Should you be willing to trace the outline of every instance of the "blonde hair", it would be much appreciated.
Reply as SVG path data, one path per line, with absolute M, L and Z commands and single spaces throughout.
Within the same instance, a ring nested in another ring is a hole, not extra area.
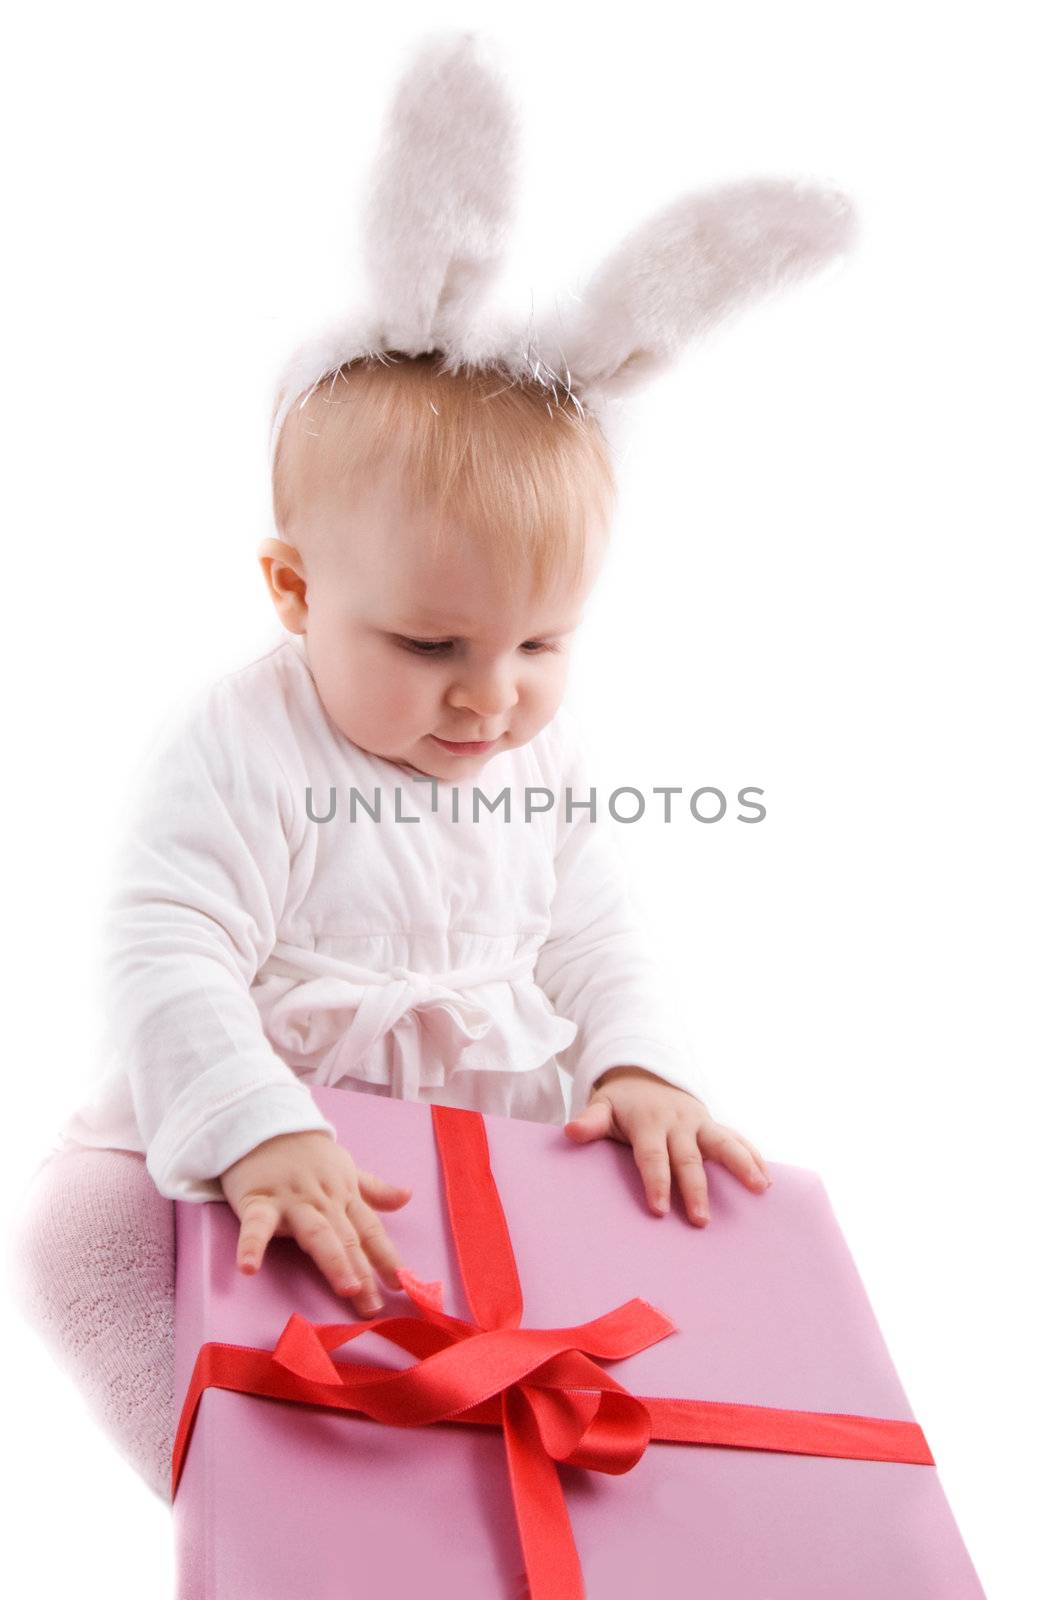
M 587 536 L 595 526 L 607 532 L 618 492 L 608 445 L 597 421 L 569 396 L 489 367 L 445 369 L 438 353 L 412 357 L 392 353 L 355 359 L 323 378 L 286 416 L 273 462 L 273 512 L 279 536 L 295 544 L 294 524 L 317 475 L 353 495 L 374 472 L 395 468 L 413 504 L 431 505 L 470 540 L 506 583 L 530 571 L 537 593 L 559 580 L 576 579 L 583 570 Z

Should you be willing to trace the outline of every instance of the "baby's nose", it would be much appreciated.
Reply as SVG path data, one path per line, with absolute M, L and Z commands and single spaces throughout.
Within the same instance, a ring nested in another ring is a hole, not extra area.
M 455 685 L 451 692 L 450 699 L 452 705 L 470 710 L 483 717 L 503 715 L 513 707 L 518 698 L 517 687 L 512 681 L 497 677 L 474 680 L 467 680 Z

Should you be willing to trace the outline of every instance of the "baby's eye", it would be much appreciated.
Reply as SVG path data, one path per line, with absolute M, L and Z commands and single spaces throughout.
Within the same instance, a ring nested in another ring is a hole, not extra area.
M 425 656 L 441 655 L 446 653 L 451 647 L 451 640 L 423 640 L 398 636 L 398 641 L 401 646 L 413 653 Z
M 410 652 L 422 656 L 440 656 L 449 653 L 453 647 L 453 640 L 430 640 L 418 639 L 405 636 L 396 636 L 399 645 Z M 536 654 L 557 651 L 558 646 L 548 641 L 540 640 L 530 640 L 522 643 L 520 647 L 525 653 Z

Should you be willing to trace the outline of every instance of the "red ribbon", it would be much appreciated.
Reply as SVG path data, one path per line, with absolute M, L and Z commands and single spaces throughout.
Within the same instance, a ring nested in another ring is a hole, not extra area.
M 390 1425 L 414 1427 L 443 1422 L 501 1426 L 531 1600 L 584 1600 L 580 1565 L 555 1462 L 619 1475 L 635 1466 L 651 1439 L 934 1466 L 923 1432 L 915 1422 L 717 1402 L 634 1396 L 609 1376 L 595 1360 L 622 1360 L 677 1330 L 668 1318 L 638 1297 L 576 1328 L 522 1329 L 523 1300 L 509 1232 L 491 1169 L 485 1126 L 480 1113 L 432 1105 L 433 1128 L 444 1177 L 449 1216 L 472 1323 L 450 1316 L 442 1308 L 442 1283 L 424 1284 L 401 1268 L 402 1286 L 423 1314 L 341 1324 L 313 1324 L 293 1313 L 272 1352 L 211 1342 L 200 1347 L 174 1441 L 172 1485 L 175 1495 L 201 1395 L 208 1386 L 359 1414 Z M 418 1358 L 402 1371 L 332 1360 L 331 1351 L 371 1330 Z

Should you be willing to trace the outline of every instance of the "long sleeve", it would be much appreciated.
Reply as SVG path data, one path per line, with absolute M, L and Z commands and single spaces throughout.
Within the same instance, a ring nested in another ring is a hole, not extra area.
M 249 986 L 273 945 L 289 879 L 292 839 L 298 824 L 290 784 L 270 747 L 222 685 L 205 696 L 197 709 L 155 753 L 119 853 L 119 882 L 110 906 L 105 939 L 105 1000 L 114 1049 L 127 1072 L 149 1172 L 163 1194 L 173 1198 L 209 1200 L 221 1195 L 217 1175 L 267 1137 L 311 1129 L 333 1132 L 304 1086 L 266 1040 Z
M 575 1041 L 558 1056 L 559 1064 L 573 1076 L 572 1115 L 584 1110 L 596 1078 L 611 1066 L 637 1065 L 702 1099 L 702 1086 L 685 1047 L 670 1022 L 657 970 L 628 897 L 623 859 L 611 830 L 615 826 L 599 796 L 594 823 L 587 808 L 575 804 L 590 797 L 590 781 L 574 724 L 564 711 L 557 716 L 559 759 L 555 803 L 558 825 L 550 933 L 538 953 L 536 978 L 556 1010 L 579 1026 Z M 574 801 L 570 820 L 566 820 L 566 788 Z

